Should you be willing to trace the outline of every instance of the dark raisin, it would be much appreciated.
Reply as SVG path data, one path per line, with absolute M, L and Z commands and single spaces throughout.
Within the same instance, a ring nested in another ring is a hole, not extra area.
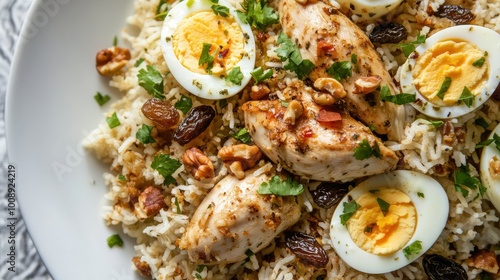
M 324 267 L 328 264 L 329 258 L 326 252 L 317 241 L 314 237 L 303 233 L 294 231 L 289 231 L 291 232 L 286 232 L 285 237 L 286 246 L 300 259 L 304 262 L 312 265 L 318 268 Z
M 443 5 L 439 7 L 439 9 L 434 14 L 434 16 L 444 18 L 450 19 L 452 21 L 457 25 L 466 24 L 470 23 L 475 17 L 475 16 L 470 10 L 459 5 Z
M 172 105 L 166 101 L 155 98 L 151 98 L 144 103 L 141 110 L 145 116 L 149 119 L 159 128 L 168 129 L 177 124 L 179 120 L 179 114 L 176 108 Z
M 408 33 L 406 29 L 403 25 L 393 22 L 385 22 L 376 26 L 369 35 L 369 39 L 374 43 L 386 44 L 387 43 L 398 43 L 401 41 L 406 39 Z
M 179 144 L 184 145 L 188 143 L 199 135 L 206 130 L 215 116 L 215 110 L 210 106 L 206 105 L 202 105 L 193 108 L 190 110 L 177 128 L 174 134 L 174 140 L 178 142 Z
M 328 182 L 322 182 L 315 190 L 311 191 L 312 196 L 315 203 L 320 207 L 325 208 L 329 208 L 339 203 L 342 198 L 348 193 L 349 189 L 349 184 L 345 184 Z
M 492 95 L 492 99 L 493 98 L 497 100 L 500 100 L 500 83 L 499 83 L 496 88 Z
M 450 279 L 459 280 L 464 280 L 468 279 L 467 273 L 463 267 L 459 264 L 451 260 L 440 255 L 434 254 L 429 254 L 424 257 L 422 264 L 426 273 L 430 280 Z

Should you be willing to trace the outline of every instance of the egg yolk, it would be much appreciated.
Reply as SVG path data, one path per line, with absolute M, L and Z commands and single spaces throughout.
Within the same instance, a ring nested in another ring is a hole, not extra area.
M 357 246 L 370 253 L 378 255 L 384 255 L 391 254 L 403 248 L 411 238 L 415 230 L 417 221 L 416 210 L 409 196 L 397 189 L 393 188 L 384 188 L 379 190 L 365 193 L 355 201 L 361 206 L 347 222 L 347 228 L 352 239 Z M 377 199 L 378 198 L 388 203 L 388 208 L 382 207 Z
M 193 72 L 204 74 L 208 72 L 215 74 L 224 74 L 234 68 L 241 59 L 244 54 L 244 47 L 245 37 L 239 25 L 231 14 L 227 17 L 218 16 L 212 11 L 200 11 L 185 17 L 179 24 L 172 37 L 172 45 L 175 55 L 182 65 Z M 209 54 L 213 59 L 213 67 L 207 71 L 207 64 L 199 64 L 204 44 L 211 44 Z
M 435 44 L 417 58 L 412 74 L 416 89 L 432 103 L 441 106 L 451 106 L 457 104 L 465 86 L 476 96 L 480 93 L 481 88 L 488 78 L 488 71 L 489 67 L 487 59 L 483 58 L 487 55 L 476 46 L 468 42 L 451 40 L 445 40 Z M 443 93 L 438 94 L 446 77 L 449 77 L 451 82 L 448 90 Z M 479 65 L 475 62 L 480 61 L 481 59 L 485 60 L 483 64 Z M 442 94 L 442 98 L 438 96 Z

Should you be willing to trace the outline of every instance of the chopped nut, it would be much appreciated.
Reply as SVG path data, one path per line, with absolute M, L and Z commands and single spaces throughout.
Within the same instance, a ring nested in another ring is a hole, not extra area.
M 499 177 L 500 175 L 500 161 L 497 156 L 495 156 L 489 160 L 489 172 L 491 177 L 494 178 Z
M 344 98 L 347 94 L 343 86 L 340 82 L 333 78 L 319 78 L 314 82 L 314 86 L 317 90 L 322 91 L 326 91 L 331 94 L 334 98 L 338 98 L 339 99 Z
M 214 167 L 212 163 L 208 157 L 199 149 L 195 147 L 192 147 L 184 152 L 182 159 L 184 165 L 186 169 L 193 175 L 196 180 L 202 180 L 212 178 L 214 177 Z
M 260 150 L 257 146 L 252 146 L 244 144 L 235 145 L 224 147 L 219 150 L 218 155 L 226 165 L 231 172 L 240 180 L 245 177 L 244 171 L 249 169 L 255 166 L 262 156 L 262 152 Z
M 382 80 L 381 76 L 376 75 L 374 76 L 362 77 L 357 79 L 354 83 L 355 88 L 354 93 L 355 94 L 366 94 L 371 92 L 378 88 Z
M 127 49 L 114 46 L 107 49 L 104 49 L 98 52 L 96 56 L 96 68 L 99 73 L 104 76 L 111 76 L 115 75 L 120 72 L 120 71 L 127 63 L 131 57 L 129 50 Z
M 497 274 L 499 271 L 499 266 L 495 253 L 491 251 L 485 250 L 480 250 L 474 253 L 473 253 L 471 258 L 467 261 L 467 265 L 472 266 L 476 268 L 481 269 L 485 271 L 490 273 Z
M 441 126 L 442 139 L 442 143 L 446 145 L 450 146 L 454 145 L 456 140 L 455 133 L 455 129 L 453 125 L 450 121 L 445 121 L 442 127 Z
M 132 261 L 134 265 L 139 273 L 141 275 L 145 277 L 151 278 L 151 269 L 147 263 L 146 262 L 139 260 L 142 258 L 138 256 L 136 256 L 132 258 Z
M 259 100 L 265 97 L 270 94 L 270 90 L 267 85 L 262 84 L 258 84 L 252 86 L 250 94 L 250 98 L 253 100 Z
M 144 219 L 156 215 L 161 209 L 166 207 L 163 194 L 161 190 L 152 186 L 150 186 L 145 189 L 141 193 L 138 198 L 138 202 L 135 205 L 135 212 L 139 219 Z
M 303 107 L 301 103 L 300 102 L 296 100 L 292 100 L 288 105 L 286 111 L 285 111 L 283 119 L 285 123 L 291 125 L 295 125 L 295 121 L 302 116 L 303 112 Z
M 326 106 L 334 104 L 336 101 L 334 97 L 331 94 L 323 92 L 314 92 L 312 96 L 313 101 L 319 105 Z

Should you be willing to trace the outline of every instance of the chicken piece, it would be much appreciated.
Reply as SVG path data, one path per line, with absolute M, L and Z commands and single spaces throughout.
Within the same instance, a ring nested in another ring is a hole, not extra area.
M 305 86 L 301 81 L 294 81 L 282 93 L 288 98 L 294 99 L 302 104 L 304 112 L 295 122 L 293 126 L 283 122 L 286 109 L 280 100 L 251 101 L 243 104 L 242 108 L 244 112 L 245 124 L 254 142 L 269 159 L 279 164 L 292 173 L 314 180 L 327 181 L 348 181 L 365 176 L 382 173 L 395 168 L 398 158 L 394 152 L 383 145 L 379 139 L 373 135 L 368 128 L 345 113 L 332 111 L 331 107 L 323 107 L 315 103 L 312 98 L 315 92 L 312 88 Z M 356 149 L 359 144 L 367 141 L 373 149 L 376 142 L 380 151 L 380 158 L 373 156 L 360 160 L 356 159 L 354 155 Z M 331 114 L 342 120 L 323 120 L 325 112 L 327 116 Z
M 259 175 L 254 174 L 255 169 L 247 171 L 244 180 L 239 180 L 233 175 L 229 175 L 220 181 L 208 194 L 197 209 L 179 243 L 179 248 L 187 250 L 190 260 L 197 263 L 210 264 L 224 264 L 242 261 L 246 258 L 248 250 L 255 253 L 266 247 L 280 233 L 297 222 L 300 217 L 300 207 L 296 201 L 295 197 L 289 196 L 284 197 L 272 195 L 260 195 L 257 191 L 262 183 L 270 181 L 272 175 L 266 173 Z
M 295 0 L 279 0 L 277 4 L 281 22 L 284 32 L 296 42 L 304 59 L 308 59 L 314 63 L 316 67 L 309 76 L 312 81 L 324 77 L 331 77 L 326 70 L 335 62 L 351 61 L 352 55 L 357 55 L 357 63 L 352 68 L 352 76 L 341 80 L 344 88 L 347 93 L 346 99 L 347 107 L 352 115 L 367 125 L 375 128 L 375 132 L 379 134 L 387 134 L 389 139 L 398 140 L 402 137 L 405 115 L 404 106 L 382 101 L 379 97 L 379 91 L 374 91 L 369 94 L 356 94 L 357 90 L 355 84 L 360 78 L 377 77 L 381 78 L 380 86 L 388 86 L 393 95 L 399 92 L 378 54 L 369 39 L 362 30 L 338 10 L 329 4 L 320 1 L 301 4 Z

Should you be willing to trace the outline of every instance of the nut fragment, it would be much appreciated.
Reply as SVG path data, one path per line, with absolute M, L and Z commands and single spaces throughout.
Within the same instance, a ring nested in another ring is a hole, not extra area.
M 324 106 L 332 105 L 336 102 L 335 98 L 329 93 L 321 92 L 317 92 L 317 91 L 313 93 L 312 98 L 316 104 Z
M 130 53 L 128 49 L 114 46 L 107 49 L 104 49 L 98 52 L 96 56 L 96 68 L 99 73 L 104 76 L 112 76 L 118 74 L 123 67 L 127 64 L 131 57 Z
M 150 186 L 145 189 L 141 193 L 138 198 L 138 202 L 135 205 L 135 212 L 139 219 L 144 219 L 156 215 L 161 209 L 166 207 L 163 194 L 161 190 L 152 186 Z
M 134 265 L 139 273 L 141 275 L 145 277 L 151 278 L 151 269 L 148 264 L 144 261 L 140 261 L 141 257 L 137 256 L 136 256 L 132 258 L 132 261 Z
M 253 100 L 259 100 L 265 97 L 270 93 L 270 89 L 266 85 L 262 84 L 256 84 L 258 85 L 254 85 L 251 87 L 250 98 Z
M 314 82 L 314 86 L 317 90 L 322 91 L 326 91 L 331 94 L 334 98 L 338 98 L 339 99 L 344 98 L 347 94 L 343 86 L 340 82 L 333 78 L 319 78 Z
M 476 268 L 481 269 L 490 273 L 497 274 L 499 270 L 499 266 L 495 253 L 492 251 L 484 250 L 480 250 L 472 254 L 472 256 L 467 262 L 468 265 Z
M 288 105 L 286 111 L 285 111 L 283 119 L 285 123 L 291 125 L 295 125 L 295 121 L 302 116 L 303 112 L 303 107 L 301 103 L 300 102 L 296 100 L 292 100 Z
M 192 147 L 184 152 L 182 159 L 185 169 L 189 171 L 193 175 L 196 180 L 202 180 L 212 178 L 214 177 L 214 167 L 212 163 L 208 157 L 199 149 L 195 147 Z
M 371 92 L 378 88 L 382 80 L 381 76 L 376 75 L 375 76 L 361 77 L 357 79 L 354 83 L 355 88 L 354 93 L 355 94 L 366 94 Z
M 252 146 L 244 144 L 240 144 L 236 145 L 223 147 L 219 150 L 218 155 L 226 165 L 231 172 L 240 180 L 245 177 L 244 171 L 249 169 L 255 166 L 262 156 L 262 152 L 260 150 L 257 146 Z
M 489 172 L 491 177 L 494 178 L 500 177 L 500 161 L 497 156 L 495 156 L 489 160 Z

